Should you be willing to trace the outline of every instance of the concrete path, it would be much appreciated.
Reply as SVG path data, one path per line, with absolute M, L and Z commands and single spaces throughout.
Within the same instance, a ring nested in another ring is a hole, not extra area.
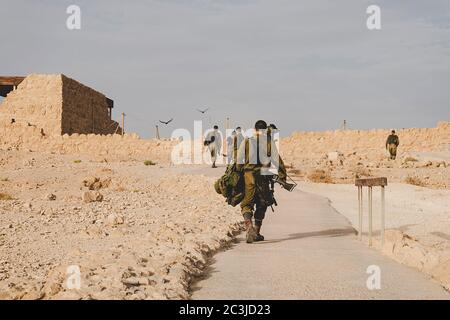
M 204 278 L 193 285 L 192 299 L 450 299 L 450 294 L 436 282 L 420 272 L 400 264 L 392 260 L 357 240 L 353 229 L 345 218 L 333 209 L 325 198 L 309 194 L 296 190 L 292 193 L 278 189 L 276 194 L 279 205 L 273 214 L 269 209 L 262 231 L 267 241 L 247 245 L 242 234 L 231 248 L 214 256 L 212 263 Z M 381 290 L 368 290 L 366 283 L 369 276 L 366 272 L 369 265 L 378 265 L 381 270 Z M 198 170 L 190 170 L 192 174 Z M 204 169 L 197 172 L 205 173 Z

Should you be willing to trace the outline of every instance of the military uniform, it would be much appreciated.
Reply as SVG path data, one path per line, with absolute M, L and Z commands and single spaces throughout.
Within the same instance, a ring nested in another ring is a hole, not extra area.
M 208 147 L 208 148 L 210 152 L 212 164 L 212 167 L 215 168 L 216 166 L 217 155 L 220 154 L 222 145 L 222 141 L 220 132 L 215 128 L 214 130 L 208 133 L 205 140 L 209 142 Z
M 399 140 L 398 136 L 394 133 L 390 134 L 392 135 L 389 135 L 386 141 L 386 149 L 389 151 L 391 160 L 396 160 L 397 148 L 399 144 Z
M 265 133 L 256 134 L 250 138 L 246 139 L 241 145 L 237 154 L 237 170 L 242 170 L 244 175 L 244 197 L 241 203 L 241 211 L 246 221 L 251 220 L 254 216 L 256 233 L 258 235 L 268 206 L 274 205 L 273 191 L 271 188 L 271 175 L 278 174 L 281 180 L 286 180 L 286 170 L 283 162 L 274 143 L 270 138 L 268 139 Z M 247 237 L 247 242 L 251 242 Z M 277 172 L 274 172 L 274 167 Z

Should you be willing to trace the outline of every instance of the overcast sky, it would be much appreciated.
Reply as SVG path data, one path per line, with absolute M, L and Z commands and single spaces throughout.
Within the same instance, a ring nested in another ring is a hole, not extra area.
M 233 125 L 251 126 L 259 118 L 276 123 L 284 135 L 296 130 L 321 130 L 336 129 L 345 118 L 350 128 L 434 127 L 439 120 L 450 120 L 450 0 L 373 1 L 353 0 L 340 1 L 332 0 L 206 0 L 112 1 L 0 0 L 0 28 L 2 32 L 0 56 L 0 75 L 24 75 L 32 73 L 63 73 L 102 92 L 115 101 L 114 118 L 119 119 L 121 111 L 127 114 L 126 127 L 144 137 L 154 136 L 154 125 L 160 120 L 175 119 L 162 133 L 168 136 L 174 128 L 193 128 L 193 121 L 203 118 L 194 108 L 210 107 L 204 122 L 216 122 L 223 127 L 225 118 L 229 116 Z M 71 31 L 66 28 L 66 8 L 71 4 L 80 5 L 82 12 L 82 30 Z M 370 32 L 366 26 L 366 9 L 371 3 L 381 6 L 382 30 Z

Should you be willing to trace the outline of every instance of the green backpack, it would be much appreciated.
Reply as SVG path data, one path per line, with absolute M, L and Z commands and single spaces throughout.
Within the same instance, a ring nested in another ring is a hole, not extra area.
M 235 164 L 230 164 L 227 168 L 225 174 L 219 179 L 215 182 L 214 186 L 217 193 L 222 195 L 225 197 L 228 204 L 234 207 L 240 203 L 244 197 L 244 182 L 243 173 L 238 171 Z

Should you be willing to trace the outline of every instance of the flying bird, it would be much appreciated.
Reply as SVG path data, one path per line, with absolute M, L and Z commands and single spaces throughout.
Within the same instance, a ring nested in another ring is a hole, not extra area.
M 204 114 L 210 109 L 208 108 L 203 110 L 197 109 L 197 111 L 198 111 L 203 114 Z
M 174 118 L 170 119 L 169 121 L 163 121 L 159 120 L 160 123 L 167 125 L 174 120 L 172 119 Z

